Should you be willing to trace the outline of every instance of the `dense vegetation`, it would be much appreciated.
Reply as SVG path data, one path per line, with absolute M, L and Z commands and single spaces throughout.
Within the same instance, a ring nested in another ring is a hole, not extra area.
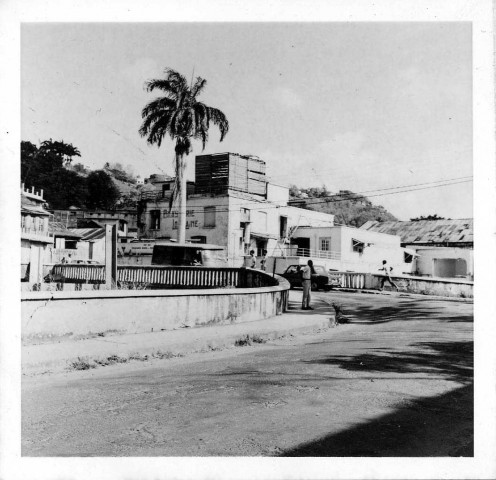
M 383 207 L 379 205 L 373 205 L 371 201 L 366 197 L 362 195 L 354 193 L 348 190 L 341 190 L 337 193 L 333 194 L 324 187 L 300 188 L 293 184 L 290 189 L 290 199 L 294 205 L 299 207 L 331 214 L 335 215 L 335 223 L 350 226 L 359 227 L 369 220 L 384 221 L 393 221 L 397 219 Z
M 72 206 L 91 209 L 111 209 L 117 206 L 121 196 L 120 192 L 112 178 L 105 170 L 90 171 L 80 163 L 72 165 L 73 158 L 81 156 L 79 150 L 71 144 L 50 139 L 41 143 L 39 147 L 28 141 L 21 141 L 21 180 L 27 188 L 35 187 L 36 191 L 43 188 L 44 196 L 51 209 L 66 209 Z

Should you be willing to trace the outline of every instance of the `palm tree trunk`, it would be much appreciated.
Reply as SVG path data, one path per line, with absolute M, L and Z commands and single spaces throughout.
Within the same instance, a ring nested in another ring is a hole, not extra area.
M 178 221 L 178 228 L 177 239 L 178 243 L 184 243 L 186 234 L 186 196 L 187 190 L 184 163 L 183 154 L 176 154 L 176 163 L 179 167 L 176 172 L 176 174 L 179 178 L 178 207 L 179 214 Z

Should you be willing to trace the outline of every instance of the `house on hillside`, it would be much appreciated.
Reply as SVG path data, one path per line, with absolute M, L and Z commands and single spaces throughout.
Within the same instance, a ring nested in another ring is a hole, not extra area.
M 414 251 L 416 256 L 414 274 L 424 276 L 447 278 L 462 278 L 473 279 L 473 247 L 474 243 L 473 236 L 473 219 L 463 219 L 449 220 L 437 220 L 407 221 L 382 222 L 368 221 L 360 228 L 364 230 L 397 235 L 401 238 L 401 245 Z
M 50 214 L 45 208 L 45 201 L 43 197 L 43 190 L 36 192 L 33 187 L 31 190 L 26 189 L 22 183 L 21 191 L 21 281 L 28 282 L 30 286 L 36 288 L 43 281 L 43 268 L 48 247 L 54 243 L 53 235 L 49 232 L 49 220 Z
M 322 227 L 334 225 L 334 216 L 329 214 L 288 206 L 289 188 L 268 182 L 265 173 L 265 162 L 256 157 L 229 153 L 196 156 L 195 182 L 188 182 L 187 197 L 186 240 L 192 242 L 216 244 L 225 246 L 230 266 L 242 266 L 250 250 L 255 250 L 259 258 L 265 250 L 270 251 L 287 246 L 289 233 L 297 227 L 309 226 Z M 169 212 L 169 203 L 174 179 L 169 177 L 159 178 L 152 176 L 143 187 L 140 203 L 140 217 L 138 221 L 142 226 L 140 235 L 147 238 L 168 240 L 177 238 L 178 211 L 176 206 Z

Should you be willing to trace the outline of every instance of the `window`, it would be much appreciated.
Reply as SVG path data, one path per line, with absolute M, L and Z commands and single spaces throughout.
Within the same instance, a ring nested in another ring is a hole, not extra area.
M 331 249 L 331 239 L 330 237 L 326 237 L 324 238 L 320 238 L 320 250 L 323 251 L 330 251 Z
M 191 237 L 191 242 L 195 243 L 206 244 L 206 236 L 198 235 Z
M 413 259 L 413 255 L 405 251 L 404 254 L 404 263 L 412 263 Z
M 65 248 L 68 249 L 77 249 L 77 240 L 72 240 L 66 239 L 65 242 Z
M 160 229 L 160 210 L 151 210 L 150 213 L 150 229 L 156 229 L 156 230 Z
M 364 242 L 354 239 L 352 239 L 352 247 L 353 251 L 362 254 L 364 249 Z
M 287 217 L 283 216 L 280 216 L 280 230 L 279 237 L 282 238 L 286 238 L 287 234 Z
M 166 192 L 170 191 L 171 187 L 171 185 L 169 184 L 163 184 L 162 187 L 162 196 L 164 197 L 166 193 Z
M 204 210 L 204 227 L 207 228 L 212 228 L 216 226 L 216 207 L 214 206 L 212 207 L 205 207 Z

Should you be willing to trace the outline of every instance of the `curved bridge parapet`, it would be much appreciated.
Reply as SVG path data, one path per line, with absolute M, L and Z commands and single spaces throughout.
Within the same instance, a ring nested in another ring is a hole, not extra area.
M 269 275 L 265 272 L 248 269 L 219 269 L 179 267 L 139 267 L 144 277 L 132 277 L 135 267 L 120 269 L 121 282 L 146 282 L 159 288 L 124 288 L 93 290 L 91 285 L 81 290 L 23 292 L 21 298 L 21 310 L 22 314 L 21 329 L 23 342 L 54 341 L 65 338 L 79 338 L 87 336 L 100 336 L 109 332 L 114 334 L 156 332 L 181 328 L 229 324 L 261 320 L 285 313 L 288 303 L 289 283 L 282 277 Z M 175 285 L 160 283 L 169 277 L 173 280 Z M 63 270 L 75 276 L 80 269 Z M 199 283 L 208 281 L 208 287 Z
M 228 287 L 241 288 L 249 288 L 275 286 L 279 284 L 277 279 L 262 271 L 245 268 L 231 268 L 172 266 L 139 266 L 119 265 L 117 269 L 117 287 L 124 286 L 132 287 L 138 285 L 142 288 L 224 288 Z M 105 265 L 56 264 L 52 269 L 46 280 L 56 282 L 62 290 L 64 284 L 75 284 L 80 287 L 85 284 L 100 285 L 105 282 Z

